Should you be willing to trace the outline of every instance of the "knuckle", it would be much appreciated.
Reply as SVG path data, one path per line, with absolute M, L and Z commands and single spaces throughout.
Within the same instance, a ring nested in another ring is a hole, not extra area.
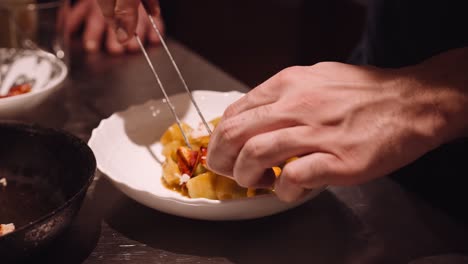
M 293 82 L 294 82 L 298 75 L 302 74 L 304 72 L 304 68 L 300 66 L 293 66 L 284 69 L 277 74 L 278 81 L 282 84 L 289 84 Z
M 304 172 L 300 170 L 295 167 L 286 165 L 283 169 L 283 170 L 280 177 L 284 177 L 287 181 L 293 184 L 300 185 L 302 185 L 304 182 L 304 178 L 303 176 Z
M 223 142 L 227 142 L 227 144 L 231 144 L 236 142 L 238 138 L 237 127 L 237 123 L 236 119 L 232 118 L 230 118 L 222 121 L 218 126 L 217 131 L 219 128 L 219 134 Z
M 298 97 L 295 102 L 291 107 L 294 107 L 295 111 L 306 112 L 304 113 L 312 112 L 312 113 L 317 111 L 317 106 L 318 108 L 321 104 L 320 100 L 317 99 L 307 95 L 303 95 Z
M 269 105 L 264 105 L 260 107 L 255 108 L 253 111 L 253 116 L 252 118 L 259 120 L 263 120 L 267 119 L 272 118 L 272 114 L 275 113 L 275 110 L 271 104 L 267 104 Z
M 313 65 L 312 68 L 321 69 L 326 69 L 335 68 L 339 65 L 341 65 L 341 63 L 328 61 L 322 61 L 324 62 L 319 62 Z
M 233 175 L 233 170 L 232 163 L 233 165 L 232 159 L 229 158 L 231 157 L 226 157 L 222 155 L 218 155 L 215 153 L 209 153 L 207 157 L 206 162 L 208 169 L 218 174 L 229 176 Z
M 237 113 L 238 109 L 237 104 L 234 103 L 230 105 L 225 109 L 223 116 L 225 118 L 229 118 L 233 116 Z M 246 94 L 245 96 L 247 96 Z
M 269 149 L 270 153 L 281 153 L 291 148 L 291 144 L 295 144 L 293 142 L 295 137 L 290 131 L 289 129 L 285 129 L 278 131 L 278 134 L 272 135 L 268 138 L 266 140 L 265 144 L 268 144 Z
M 263 144 L 254 138 L 247 141 L 243 148 L 243 151 L 246 159 L 263 160 L 267 155 L 268 151 L 268 147 Z
M 300 186 L 301 185 L 295 184 L 284 179 L 279 179 L 280 182 L 275 185 L 275 187 L 276 193 L 279 199 L 286 202 L 291 202 L 295 201 L 300 197 L 304 190 L 305 189 Z
M 246 188 L 248 188 L 254 185 L 254 181 L 252 180 L 248 177 L 241 177 L 237 175 L 234 175 L 234 177 L 239 186 Z

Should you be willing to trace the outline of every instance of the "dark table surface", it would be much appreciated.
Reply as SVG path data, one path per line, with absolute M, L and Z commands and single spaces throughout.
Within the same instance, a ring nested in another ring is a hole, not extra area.
M 186 219 L 169 215 L 147 208 L 128 198 L 113 186 L 105 176 L 98 172 L 76 219 L 65 233 L 33 259 L 33 263 L 270 263 L 467 263 L 468 231 L 465 227 L 417 197 L 403 190 L 397 183 L 385 178 L 355 187 L 332 187 L 314 199 L 295 209 L 270 217 L 254 220 L 230 222 L 214 222 Z M 92 131 L 101 120 L 132 105 L 142 103 L 153 98 L 161 98 L 162 94 L 155 86 L 143 57 L 139 54 L 114 57 L 104 54 L 85 55 L 80 49 L 73 49 L 71 73 L 62 90 L 32 115 L 24 119 L 47 126 L 62 128 L 88 142 Z M 246 91 L 247 87 L 229 76 L 175 41 L 170 41 L 169 46 L 192 90 Z M 182 92 L 177 76 L 160 48 L 153 48 L 150 53 L 170 94 Z

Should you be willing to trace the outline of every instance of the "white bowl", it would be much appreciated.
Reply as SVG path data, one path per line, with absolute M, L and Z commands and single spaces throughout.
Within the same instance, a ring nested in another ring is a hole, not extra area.
M 144 104 L 131 107 L 125 111 L 116 113 L 101 122 L 93 132 L 89 144 L 96 156 L 98 168 L 124 193 L 135 200 L 151 208 L 171 214 L 189 218 L 209 220 L 236 220 L 258 218 L 278 213 L 297 206 L 314 197 L 323 190 L 314 190 L 301 200 L 291 203 L 282 202 L 274 194 L 262 195 L 251 198 L 228 200 L 213 200 L 202 198 L 189 198 L 168 189 L 161 184 L 162 170 L 161 165 L 165 157 L 161 153 L 162 147 L 158 140 L 164 132 L 174 121 L 169 109 L 165 100 L 153 100 Z M 242 96 L 240 92 L 194 91 L 193 96 L 198 103 L 204 116 L 209 120 L 221 115 L 227 106 Z M 186 93 L 169 97 L 180 119 L 193 127 L 199 126 L 200 120 Z
M 43 102 L 54 91 L 59 88 L 65 79 L 68 73 L 68 68 L 62 61 L 51 54 L 40 50 L 25 50 L 4 48 L 0 48 L 0 95 L 5 95 L 13 84 L 19 79 L 24 78 L 35 80 L 33 84 L 30 92 L 5 98 L 0 98 L 0 117 L 9 117 L 24 113 L 34 108 Z

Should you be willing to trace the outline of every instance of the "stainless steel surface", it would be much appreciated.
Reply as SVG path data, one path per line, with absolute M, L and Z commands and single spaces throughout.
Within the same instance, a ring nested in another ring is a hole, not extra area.
M 210 135 L 211 135 L 212 132 L 198 105 L 191 92 L 187 85 L 187 84 L 184 78 L 167 45 L 165 40 L 153 18 L 148 11 L 147 7 L 146 9 L 147 15 L 152 27 L 158 36 L 164 49 L 167 54 L 169 58 L 171 63 L 176 71 L 179 78 L 183 86 L 195 108 L 205 128 Z M 183 133 L 182 129 L 179 124 L 179 126 L 182 132 Z M 188 146 L 190 146 L 189 143 Z
M 186 144 L 189 148 L 192 148 L 187 136 L 182 126 L 181 122 L 169 97 L 167 94 L 165 89 L 154 67 L 140 38 L 137 33 L 135 33 L 135 37 L 142 52 L 151 70 L 154 77 L 162 92 L 170 110 L 179 128 L 184 140 Z
M 347 263 L 422 263 L 428 259 L 439 259 L 438 264 L 453 263 L 453 256 L 468 255 L 468 232 L 467 228 L 386 178 L 358 186 L 330 188 L 315 199 L 297 208 L 275 216 L 250 221 L 230 222 L 210 222 L 185 219 L 161 213 L 145 207 L 128 198 L 114 187 L 104 175 L 98 174 L 86 197 L 84 205 L 76 220 L 66 234 L 35 258 L 30 263 L 85 263 L 89 264 L 120 263 L 134 264 L 147 263 Z M 144 102 L 152 98 L 163 98 L 160 91 L 148 88 L 154 85 L 153 77 L 146 73 L 147 66 L 142 54 L 114 57 L 101 54 L 86 55 L 79 50 L 74 49 L 71 75 L 65 87 L 56 98 L 29 118 L 44 125 L 64 128 L 85 140 L 89 139 L 91 131 L 100 121 L 113 113 Z M 235 80 L 176 42 L 168 40 L 168 45 L 194 90 L 205 89 L 221 91 L 237 90 L 246 91 L 246 86 Z M 173 68 L 165 66 L 158 70 L 170 94 L 183 92 Z M 162 65 L 168 65 L 162 47 L 149 50 L 151 57 Z

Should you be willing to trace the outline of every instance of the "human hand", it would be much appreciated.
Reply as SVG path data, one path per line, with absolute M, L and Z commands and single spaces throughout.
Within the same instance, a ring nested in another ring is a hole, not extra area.
M 213 133 L 208 149 L 207 163 L 210 169 L 220 174 L 231 176 L 241 185 L 247 187 L 273 186 L 279 198 L 286 201 L 297 200 L 306 190 L 326 185 L 347 185 L 361 183 L 389 173 L 411 162 L 449 139 L 454 133 L 447 129 L 447 120 L 451 113 L 454 105 L 462 105 L 459 95 L 447 89 L 428 89 L 425 83 L 416 80 L 416 70 L 412 68 L 397 70 L 386 70 L 375 68 L 354 66 L 338 63 L 321 63 L 308 67 L 295 67 L 284 70 L 248 93 L 226 109 L 221 121 Z M 270 175 L 265 175 L 265 169 L 278 165 L 294 155 L 300 158 L 285 165 L 281 175 L 276 179 Z
M 131 32 L 125 37 L 120 37 L 116 34 L 117 26 L 113 19 L 109 18 L 110 23 L 106 24 L 106 20 L 102 13 L 98 4 L 97 0 L 79 0 L 71 10 L 67 24 L 69 30 L 73 33 L 84 23 L 85 25 L 82 38 L 84 48 L 91 53 L 99 50 L 103 41 L 106 49 L 113 54 L 120 54 L 126 51 L 133 52 L 138 51 L 139 47 L 137 41 L 129 36 L 133 36 L 133 32 L 137 32 L 142 39 L 150 44 L 158 44 L 160 41 L 158 35 L 152 30 L 151 25 L 142 6 L 139 5 L 140 1 L 129 0 L 133 5 L 135 14 L 129 15 L 131 23 Z M 162 32 L 164 31 L 164 25 L 159 10 L 159 6 L 156 6 L 157 12 L 155 17 L 155 21 Z M 132 19 L 136 19 L 134 24 Z M 105 11 L 109 14 L 111 12 Z M 126 11 L 121 11 L 125 13 Z

